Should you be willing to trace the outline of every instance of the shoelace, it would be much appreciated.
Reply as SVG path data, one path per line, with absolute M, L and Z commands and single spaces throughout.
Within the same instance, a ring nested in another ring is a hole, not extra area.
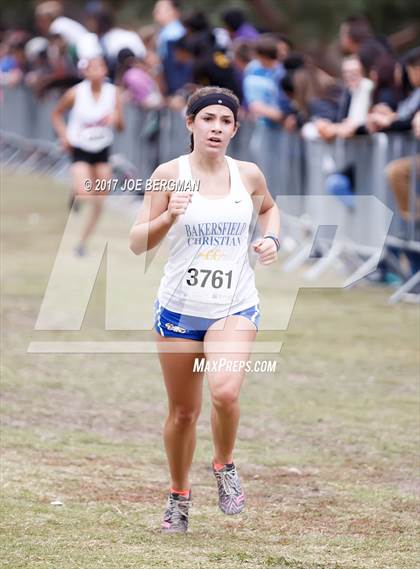
M 188 509 L 191 502 L 188 500 L 184 500 L 180 501 L 175 499 L 171 496 L 169 506 L 170 514 L 172 523 L 179 524 L 182 520 L 183 522 L 183 518 L 188 517 Z
M 228 495 L 236 494 L 239 493 L 239 482 L 237 476 L 236 469 L 234 468 L 230 470 L 221 469 L 223 470 L 216 471 L 216 476 L 221 482 L 224 492 Z

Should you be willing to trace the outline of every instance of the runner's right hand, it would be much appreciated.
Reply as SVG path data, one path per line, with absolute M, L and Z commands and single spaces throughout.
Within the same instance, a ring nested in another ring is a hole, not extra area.
M 174 219 L 180 215 L 184 214 L 188 206 L 192 199 L 192 192 L 181 192 L 173 191 L 170 196 L 170 198 L 167 210 L 170 216 Z

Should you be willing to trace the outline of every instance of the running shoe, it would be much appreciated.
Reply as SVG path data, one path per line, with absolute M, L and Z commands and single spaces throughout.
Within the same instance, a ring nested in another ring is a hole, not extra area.
M 222 466 L 224 467 L 216 471 L 213 464 L 213 472 L 217 482 L 219 498 L 219 507 L 225 514 L 230 515 L 238 514 L 243 510 L 245 503 L 245 496 L 241 486 L 238 474 L 235 466 L 233 463 Z
M 189 509 L 191 505 L 191 491 L 188 498 L 184 496 L 174 493 L 169 493 L 166 510 L 165 512 L 163 521 L 161 525 L 161 531 L 164 533 L 186 533 L 188 529 Z

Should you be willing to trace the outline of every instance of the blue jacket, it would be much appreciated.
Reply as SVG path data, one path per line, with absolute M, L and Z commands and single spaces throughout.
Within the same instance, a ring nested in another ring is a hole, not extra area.
M 288 114 L 291 110 L 291 106 L 288 98 L 281 87 L 280 82 L 285 75 L 285 71 L 282 65 L 280 64 L 273 68 L 265 68 L 257 59 L 249 63 L 245 70 L 243 84 L 244 98 L 247 106 L 256 101 L 269 105 Z M 259 118 L 258 121 L 266 125 L 272 127 L 279 125 L 267 118 Z

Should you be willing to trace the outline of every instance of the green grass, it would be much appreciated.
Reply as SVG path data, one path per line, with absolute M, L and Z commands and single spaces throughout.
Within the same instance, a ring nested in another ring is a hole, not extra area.
M 212 455 L 208 394 L 198 426 L 198 443 L 192 474 L 194 497 L 189 536 L 161 536 L 158 530 L 168 482 L 161 432 L 166 409 L 166 398 L 156 357 L 149 354 L 27 354 L 31 340 L 128 340 L 151 339 L 151 333 L 104 330 L 105 264 L 101 269 L 82 329 L 74 332 L 34 332 L 34 325 L 67 219 L 65 188 L 43 177 L 9 174 L 3 181 L 3 229 L 5 244 L 3 267 L 2 478 L 2 567 L 9 569 L 189 568 L 196 569 L 414 569 L 418 564 L 418 400 L 418 309 L 411 305 L 388 306 L 389 289 L 360 287 L 350 291 L 324 288 L 300 290 L 287 331 L 261 331 L 260 339 L 284 341 L 275 374 L 248 374 L 241 397 L 242 413 L 236 453 L 248 499 L 245 513 L 232 519 L 219 513 L 209 462 Z M 263 322 L 273 329 L 279 311 L 284 310 L 300 277 L 282 274 L 280 265 L 257 272 L 266 307 Z M 124 246 L 126 221 L 113 211 L 107 213 L 101 226 Z M 133 296 L 126 300 L 150 307 L 155 293 L 148 280 L 147 288 L 133 286 Z M 151 268 L 156 284 L 163 266 L 160 256 Z M 50 505 L 60 499 L 62 506 Z

